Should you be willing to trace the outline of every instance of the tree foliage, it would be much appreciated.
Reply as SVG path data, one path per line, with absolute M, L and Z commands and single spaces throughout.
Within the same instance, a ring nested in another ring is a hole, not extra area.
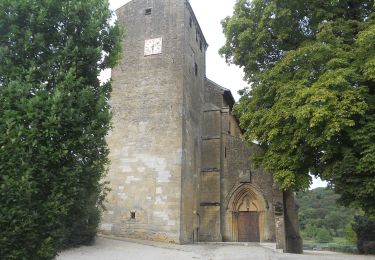
M 113 66 L 118 58 L 120 33 L 118 26 L 110 26 L 111 13 L 108 8 L 108 1 L 98 0 L 71 0 L 67 1 L 47 0 L 0 0 L 0 259 L 53 259 L 59 250 L 66 246 L 93 242 L 100 216 L 100 205 L 106 188 L 102 181 L 106 168 L 108 149 L 105 141 L 105 137 L 110 127 L 110 113 L 108 101 L 111 88 L 110 82 L 102 84 L 98 79 L 99 71 Z
M 295 0 L 238 0 L 235 6 L 233 16 L 223 20 L 223 27 L 227 41 L 220 51 L 229 62 L 243 67 L 246 79 L 252 86 L 241 91 L 242 96 L 235 110 L 239 116 L 241 126 L 245 131 L 244 137 L 249 141 L 257 140 L 264 151 L 256 156 L 256 162 L 274 174 L 274 178 L 283 189 L 303 190 L 307 188 L 311 182 L 310 173 L 331 182 L 337 192 L 341 194 L 342 202 L 363 208 L 368 213 L 375 213 L 375 35 L 374 0 L 299 1 Z
M 337 204 L 339 197 L 333 190 L 325 188 L 316 188 L 316 189 L 303 192 L 298 192 L 296 195 L 296 199 L 299 210 L 298 211 L 299 220 L 303 236 L 306 239 L 317 239 L 318 231 L 322 229 L 328 230 L 331 236 L 344 238 L 347 234 L 347 226 L 352 224 L 356 215 L 361 213 L 354 209 L 342 207 Z
M 321 228 L 317 230 L 316 238 L 317 242 L 322 243 L 328 243 L 334 240 L 333 239 L 333 238 L 329 231 L 325 228 Z
M 375 219 L 373 218 L 369 218 L 365 216 L 357 216 L 353 225 L 353 229 L 355 232 L 357 236 L 357 247 L 360 253 L 371 254 L 375 254 Z

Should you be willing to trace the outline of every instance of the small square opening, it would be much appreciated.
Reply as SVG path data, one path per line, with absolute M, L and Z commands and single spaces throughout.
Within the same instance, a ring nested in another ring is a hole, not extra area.
M 129 212 L 131 213 L 130 216 L 131 219 L 135 219 L 136 217 L 136 212 L 135 211 L 131 211 L 133 212 Z
M 151 15 L 152 11 L 152 8 L 149 8 L 145 9 L 145 15 Z

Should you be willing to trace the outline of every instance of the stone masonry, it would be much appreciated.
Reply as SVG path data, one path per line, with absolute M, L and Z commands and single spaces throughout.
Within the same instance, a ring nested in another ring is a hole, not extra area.
M 248 145 L 241 138 L 242 132 L 232 111 L 234 100 L 229 91 L 205 77 L 205 52 L 208 45 L 188 0 L 133 0 L 116 11 L 119 21 L 125 28 L 125 37 L 123 41 L 123 57 L 119 65 L 112 70 L 113 88 L 112 96 L 113 118 L 113 130 L 107 138 L 110 150 L 110 167 L 108 177 L 111 188 L 101 226 L 101 232 L 108 235 L 176 243 L 189 243 L 201 241 L 277 241 L 279 249 L 284 247 L 284 228 L 283 213 L 274 208 L 282 203 L 282 193 L 273 182 L 270 174 L 254 168 L 249 157 L 258 149 L 256 145 Z

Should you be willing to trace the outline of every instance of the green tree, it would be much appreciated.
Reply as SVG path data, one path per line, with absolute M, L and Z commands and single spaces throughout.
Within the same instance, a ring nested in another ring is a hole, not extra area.
M 110 108 L 108 103 L 111 87 L 111 83 L 100 83 L 98 76 L 100 71 L 114 66 L 120 54 L 120 31 L 117 25 L 110 25 L 111 14 L 106 0 L 70 0 L 66 1 L 48 0 L 0 0 L 0 259 L 53 259 L 59 250 L 67 246 L 93 242 L 100 216 L 100 207 L 105 191 L 105 186 L 102 180 L 106 170 L 108 149 L 105 141 L 105 137 L 110 127 Z
M 360 253 L 371 254 L 375 254 L 375 218 L 371 218 L 364 216 L 356 216 L 355 220 L 352 226 L 353 229 L 356 234 L 357 240 L 357 247 Z
M 320 229 L 315 226 L 310 224 L 307 224 L 303 230 L 302 231 L 303 236 L 304 234 L 304 238 L 313 239 L 315 239 L 318 231 Z
M 328 243 L 332 241 L 333 239 L 329 231 L 325 228 L 319 228 L 317 231 L 316 238 L 317 242 L 322 243 Z
M 348 224 L 345 228 L 345 237 L 348 242 L 353 243 L 357 243 L 357 236 L 353 229 L 352 223 Z
M 315 238 L 317 229 L 320 228 L 324 228 L 331 232 L 335 237 L 344 237 L 347 226 L 353 222 L 356 214 L 362 214 L 362 212 L 354 209 L 340 206 L 337 202 L 340 196 L 331 189 L 327 188 L 317 188 L 304 192 L 297 192 L 296 198 L 299 209 L 298 215 L 302 232 L 305 238 Z M 315 231 L 315 235 L 312 235 Z
M 332 211 L 327 214 L 324 219 L 324 226 L 329 230 L 333 231 L 333 235 L 338 236 L 339 236 L 338 232 L 339 230 L 343 232 L 348 221 L 345 217 L 346 216 L 341 215 L 340 212 L 336 211 Z
M 375 38 L 374 0 L 303 1 L 293 0 L 238 0 L 234 9 L 234 15 L 223 20 L 223 27 L 227 41 L 220 51 L 226 57 L 227 61 L 243 67 L 246 79 L 252 86 L 241 91 L 242 96 L 235 110 L 239 116 L 241 126 L 245 131 L 244 137 L 249 141 L 257 140 L 263 149 L 256 157 L 256 162 L 274 174 L 274 178 L 283 189 L 304 190 L 311 184 L 310 173 L 331 182 L 344 204 L 360 207 L 370 214 L 375 213 L 375 52 L 374 44 Z

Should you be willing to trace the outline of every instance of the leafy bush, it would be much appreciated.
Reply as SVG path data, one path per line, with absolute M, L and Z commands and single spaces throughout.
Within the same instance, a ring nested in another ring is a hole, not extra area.
M 357 242 L 357 236 L 353 229 L 352 224 L 348 224 L 345 229 L 345 236 L 346 240 L 350 242 L 351 243 L 356 244 Z
M 317 242 L 322 243 L 327 243 L 333 241 L 333 238 L 330 233 L 326 228 L 319 228 L 317 232 L 316 237 Z
M 316 226 L 309 224 L 308 225 L 307 224 L 302 232 L 302 234 L 303 238 L 308 239 L 315 239 L 316 235 L 317 235 L 318 229 Z
M 363 254 L 363 253 L 370 254 L 375 254 L 375 219 L 370 218 L 365 216 L 355 216 L 355 221 L 353 225 L 353 229 L 355 232 L 357 236 L 357 247 L 359 252 Z
M 100 215 L 100 205 L 104 195 L 104 186 L 101 182 L 106 168 L 108 150 L 105 139 L 110 126 L 110 114 L 108 101 L 111 88 L 110 83 L 101 84 L 97 77 L 102 69 L 113 66 L 119 49 L 119 32 L 117 26 L 110 26 L 109 19 L 111 15 L 107 1 L 93 0 L 60 1 L 56 0 L 0 0 L 0 7 L 0 98 L 0 259 L 53 259 L 59 250 L 67 246 L 93 242 Z

